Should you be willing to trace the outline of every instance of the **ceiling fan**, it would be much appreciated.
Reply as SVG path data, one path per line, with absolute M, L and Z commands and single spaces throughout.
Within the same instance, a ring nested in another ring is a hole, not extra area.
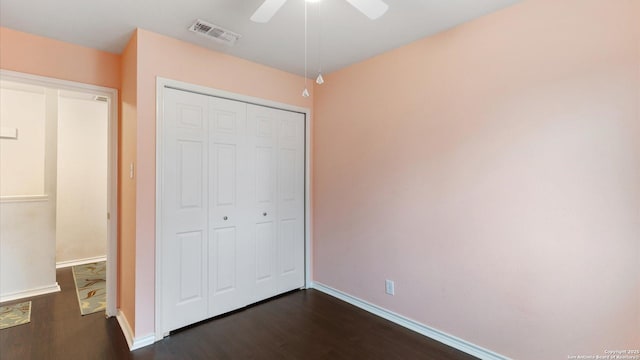
M 372 20 L 376 19 L 383 15 L 388 10 L 388 6 L 383 0 L 345 0 L 350 4 Z M 264 23 L 268 22 L 274 15 L 284 4 L 288 0 L 265 0 L 259 8 L 255 12 L 250 19 L 255 22 Z

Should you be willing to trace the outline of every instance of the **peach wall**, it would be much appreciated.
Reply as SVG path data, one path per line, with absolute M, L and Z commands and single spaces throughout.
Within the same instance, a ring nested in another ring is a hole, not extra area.
M 8 70 L 96 85 L 120 89 L 120 59 L 119 55 L 80 46 L 22 32 L 3 27 L 0 28 L 0 68 Z
M 137 125 L 137 33 L 134 33 L 122 54 L 122 78 L 120 131 L 119 154 L 119 231 L 119 291 L 119 307 L 133 329 L 135 329 L 135 293 L 136 219 L 136 180 L 129 177 L 129 165 L 136 162 Z
M 638 42 L 638 98 L 637 115 L 638 119 L 638 123 L 640 123 L 640 21 L 636 22 L 637 27 L 637 31 L 636 35 Z M 636 334 L 637 334 L 636 344 L 640 344 L 640 309 L 637 315 L 638 315 L 638 325 Z M 639 279 L 637 288 L 638 292 L 638 310 L 640 307 L 640 281 Z M 638 221 L 640 224 L 640 205 L 638 207 Z M 637 151 L 640 152 L 640 140 L 637 144 Z M 638 246 L 638 259 L 640 260 L 640 250 L 640 246 Z M 638 260 L 638 274 L 640 274 L 640 262 Z M 638 193 L 638 204 L 640 204 L 640 197 L 640 193 Z
M 147 31 L 139 29 L 137 33 L 137 144 L 136 148 L 137 168 L 136 203 L 136 244 L 135 331 L 136 337 L 144 336 L 154 332 L 155 232 L 155 139 L 156 107 L 156 77 L 158 76 L 302 107 L 312 108 L 312 98 L 302 98 L 301 94 L 304 78 L 221 53 L 211 51 L 194 45 Z
M 314 280 L 507 356 L 519 359 L 566 359 L 568 355 L 603 355 L 605 349 L 638 349 L 640 202 L 639 40 L 640 2 L 621 0 L 529 0 L 326 76 L 324 85 L 316 87 L 314 133 Z M 396 280 L 396 296 L 384 294 L 384 279 Z
M 637 84 L 638 86 L 637 99 L 637 105 L 636 109 L 637 119 L 638 124 L 640 124 L 640 21 L 636 21 L 637 55 L 638 70 L 637 74 L 638 78 Z M 636 336 L 635 344 L 640 344 L 640 278 L 637 283 L 638 303 L 637 321 Z M 637 195 L 638 203 L 638 211 L 637 213 L 638 223 L 640 223 L 640 191 Z M 637 271 L 640 275 L 640 244 L 638 247 L 638 257 L 639 261 L 637 263 L 638 268 Z M 636 151 L 640 153 L 640 140 L 636 144 Z M 635 10 L 640 12 L 640 6 Z M 640 172 L 640 169 L 637 170 Z

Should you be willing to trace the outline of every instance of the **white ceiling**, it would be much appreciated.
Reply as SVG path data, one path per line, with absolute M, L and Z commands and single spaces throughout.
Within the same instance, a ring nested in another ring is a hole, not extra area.
M 263 1 L 261 0 L 0 0 L 0 25 L 10 28 L 115 53 L 121 53 L 134 29 L 138 27 L 290 72 L 302 75 L 304 71 L 304 0 L 289 0 L 267 24 L 254 23 L 248 19 Z M 323 0 L 319 3 L 308 3 L 309 24 L 308 47 L 309 77 L 314 77 L 321 64 L 325 74 L 470 20 L 513 4 L 521 0 L 385 0 L 390 9 L 380 18 L 372 21 L 343 0 Z M 234 47 L 222 45 L 186 29 L 198 18 L 216 24 L 242 35 Z

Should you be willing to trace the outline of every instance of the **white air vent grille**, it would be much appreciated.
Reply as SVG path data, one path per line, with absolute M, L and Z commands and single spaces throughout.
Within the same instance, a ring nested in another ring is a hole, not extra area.
M 189 29 L 191 31 L 201 35 L 206 36 L 214 40 L 228 45 L 233 46 L 237 40 L 241 37 L 240 35 L 235 33 L 216 25 L 206 22 L 202 20 L 198 19 Z
M 108 98 L 106 96 L 102 96 L 98 95 L 96 96 L 94 96 L 94 100 L 97 101 L 104 102 L 108 102 Z

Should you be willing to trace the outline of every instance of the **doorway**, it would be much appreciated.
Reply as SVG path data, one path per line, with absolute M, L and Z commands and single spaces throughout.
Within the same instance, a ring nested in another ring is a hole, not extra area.
M 117 266 L 117 147 L 117 90 L 86 84 L 2 70 L 0 76 L 3 81 L 45 89 L 47 116 L 54 120 L 46 122 L 45 128 L 47 151 L 44 157 L 44 172 L 41 196 L 49 203 L 48 215 L 52 224 L 50 238 L 61 246 L 47 246 L 47 251 L 53 253 L 46 257 L 56 258 L 56 263 L 43 266 L 44 277 L 55 276 L 56 267 L 65 267 L 102 260 L 106 260 L 106 316 L 116 316 Z M 89 234 L 93 234 L 94 239 L 88 239 Z M 95 257 L 89 254 L 102 254 Z M 11 199 L 15 202 L 22 199 Z
M 60 268 L 106 261 L 107 237 L 107 222 L 106 215 L 107 203 L 108 163 L 108 98 L 87 92 L 60 90 L 58 94 L 57 143 L 56 240 L 56 267 Z

